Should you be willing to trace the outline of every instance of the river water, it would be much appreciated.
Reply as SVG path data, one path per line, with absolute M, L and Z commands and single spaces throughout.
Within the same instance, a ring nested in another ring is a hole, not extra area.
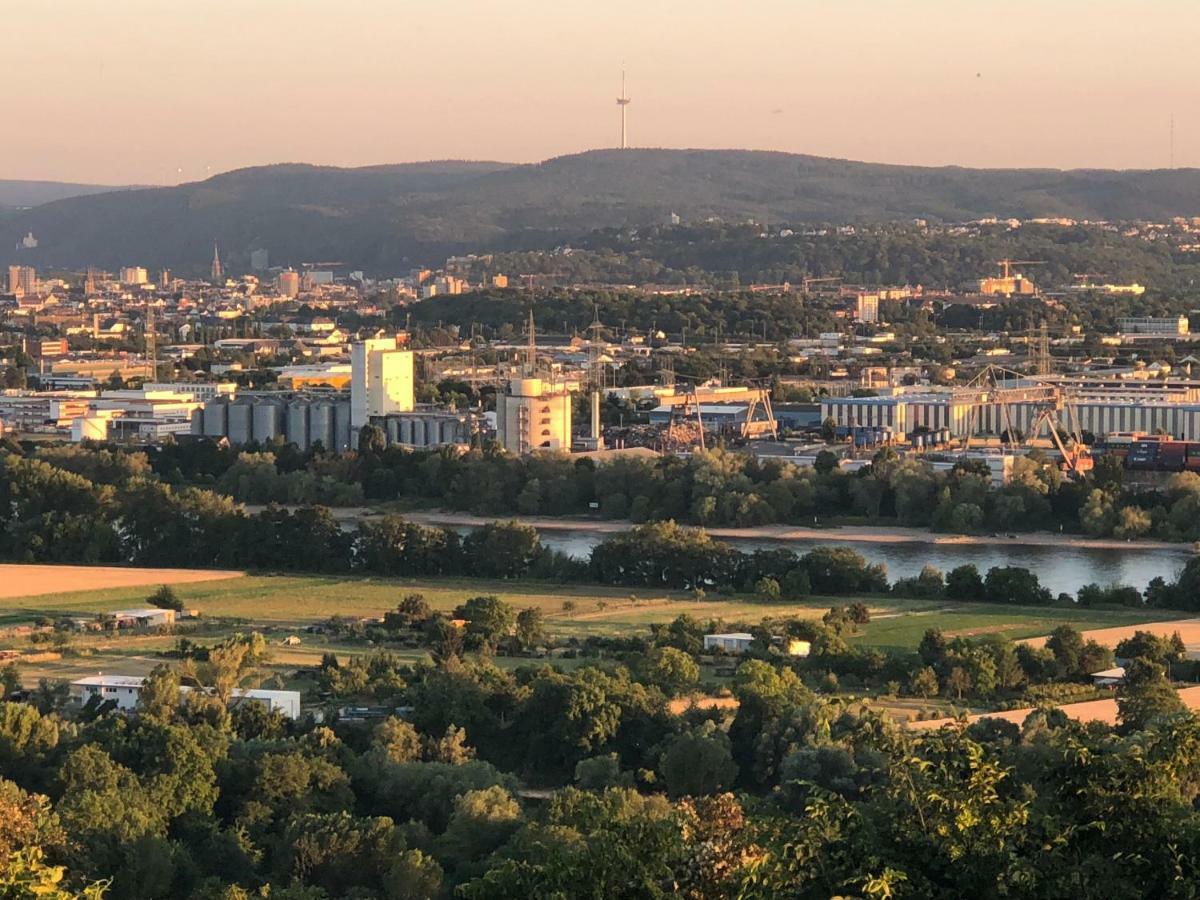
M 802 554 L 819 545 L 847 546 L 859 553 L 870 562 L 885 564 L 889 580 L 916 575 L 927 564 L 944 571 L 972 562 L 983 575 L 992 566 L 1020 566 L 1035 572 L 1043 585 L 1056 594 L 1062 592 L 1074 593 L 1087 583 L 1132 585 L 1142 591 L 1155 575 L 1171 581 L 1191 556 L 1190 545 L 1180 545 L 1179 550 L 1155 548 L 1102 549 L 1085 547 L 1000 544 L 992 546 L 981 544 L 886 543 L 791 540 L 718 539 L 743 551 L 786 548 Z M 547 530 L 540 531 L 543 543 L 551 548 L 585 559 L 593 547 L 607 536 L 602 532 Z

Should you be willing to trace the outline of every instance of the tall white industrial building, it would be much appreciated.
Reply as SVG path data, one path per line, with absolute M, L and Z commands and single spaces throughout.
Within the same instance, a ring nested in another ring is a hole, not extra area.
M 370 339 L 354 343 L 351 348 L 351 429 L 356 432 L 371 421 L 373 417 L 413 411 L 415 406 L 414 359 L 412 351 L 398 349 L 396 337 Z
M 496 394 L 497 405 L 496 420 L 498 442 L 508 451 L 515 454 L 526 454 L 536 450 L 570 451 L 572 442 L 571 395 L 566 387 L 534 377 L 510 379 L 504 392 Z

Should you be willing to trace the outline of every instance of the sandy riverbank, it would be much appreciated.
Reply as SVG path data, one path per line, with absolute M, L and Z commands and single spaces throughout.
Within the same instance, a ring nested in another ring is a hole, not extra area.
M 725 539 L 886 544 L 918 543 L 939 545 L 1028 546 L 1074 547 L 1089 549 L 1133 549 L 1166 550 L 1188 553 L 1193 550 L 1190 544 L 1146 540 L 1126 541 L 1039 532 L 1001 536 L 940 534 L 921 529 L 879 526 L 803 527 L 788 525 L 769 525 L 743 528 L 716 527 L 706 529 L 713 537 Z M 533 517 L 483 517 L 439 510 L 403 513 L 407 520 L 429 525 L 460 527 L 477 527 L 498 519 L 519 521 L 541 530 L 611 533 L 628 530 L 632 525 L 626 520 L 615 520 Z

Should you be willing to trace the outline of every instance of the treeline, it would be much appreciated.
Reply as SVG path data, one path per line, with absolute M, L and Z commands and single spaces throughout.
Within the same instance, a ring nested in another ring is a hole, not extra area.
M 775 524 L 812 524 L 814 519 L 855 518 L 956 533 L 1056 530 L 1122 538 L 1153 537 L 1175 541 L 1200 540 L 1200 474 L 1179 472 L 1161 489 L 1125 487 L 1119 459 L 1099 457 L 1095 470 L 1081 479 L 1068 480 L 1049 458 L 1037 451 L 1015 459 L 1009 483 L 995 486 L 985 463 L 964 459 L 948 472 L 937 471 L 923 458 L 900 458 L 890 447 L 877 452 L 870 465 L 850 474 L 838 468 L 833 453 L 819 454 L 812 468 L 715 448 L 689 457 L 625 458 L 605 463 L 548 454 L 519 458 L 491 449 L 418 451 L 395 446 L 339 456 L 280 444 L 262 452 L 237 452 L 203 440 L 149 450 L 151 469 L 172 482 L 210 485 L 245 502 L 337 503 L 405 499 L 486 516 L 593 514 L 596 504 L 602 517 L 640 522 L 672 520 L 694 525 L 746 527 Z

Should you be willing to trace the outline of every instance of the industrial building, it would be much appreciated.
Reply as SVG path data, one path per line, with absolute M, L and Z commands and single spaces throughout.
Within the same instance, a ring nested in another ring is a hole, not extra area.
M 1117 333 L 1128 335 L 1185 336 L 1189 334 L 1189 320 L 1185 315 L 1176 317 L 1124 317 L 1117 320 Z
M 504 449 L 514 454 L 525 454 L 535 450 L 570 450 L 572 443 L 572 401 L 570 391 L 563 385 L 533 377 L 509 379 L 504 392 L 498 392 L 496 396 L 496 418 L 497 440 Z
M 887 396 L 826 398 L 821 403 L 821 421 L 832 418 L 838 427 L 867 427 L 889 429 L 899 438 L 914 431 L 947 428 L 957 438 L 980 434 L 999 435 L 1010 427 L 1027 434 L 1045 405 L 1035 402 L 993 403 L 975 391 L 947 391 L 940 393 L 896 393 Z M 1110 433 L 1136 431 L 1153 432 L 1159 429 L 1181 440 L 1200 440 L 1200 400 L 1193 397 L 1191 389 L 1170 392 L 1155 386 L 1128 385 L 1118 390 L 1090 390 L 1082 387 L 1068 393 L 1069 403 L 1076 427 L 1100 437 Z
M 397 339 L 393 337 L 377 338 L 354 343 L 351 348 L 351 427 L 356 431 L 366 425 L 374 417 L 413 411 L 415 403 L 414 362 L 412 351 L 398 349 Z

